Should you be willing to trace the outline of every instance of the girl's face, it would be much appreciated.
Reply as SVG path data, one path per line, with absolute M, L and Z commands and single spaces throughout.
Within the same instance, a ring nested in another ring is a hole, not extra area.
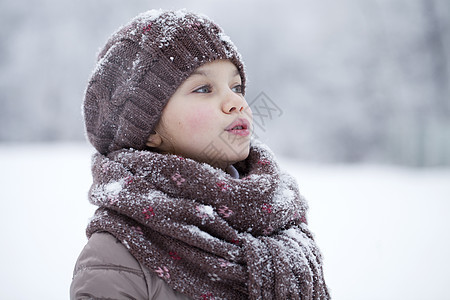
M 252 113 L 242 94 L 241 78 L 235 65 L 228 60 L 218 60 L 203 65 L 194 71 L 178 88 L 168 102 L 162 113 L 161 120 L 156 128 L 156 135 L 151 136 L 147 144 L 165 153 L 169 153 L 183 156 L 221 168 L 225 168 L 229 165 L 245 159 L 248 155 L 252 128 Z

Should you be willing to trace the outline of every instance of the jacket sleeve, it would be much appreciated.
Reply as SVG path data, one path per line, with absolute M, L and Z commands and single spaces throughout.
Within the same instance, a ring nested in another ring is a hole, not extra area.
M 70 299 L 84 300 L 85 299 L 153 299 L 157 300 L 162 299 L 166 300 L 175 299 L 190 299 L 173 290 L 163 281 L 138 262 L 118 240 L 108 233 L 94 233 L 82 251 L 75 266 L 74 274 L 70 290 Z

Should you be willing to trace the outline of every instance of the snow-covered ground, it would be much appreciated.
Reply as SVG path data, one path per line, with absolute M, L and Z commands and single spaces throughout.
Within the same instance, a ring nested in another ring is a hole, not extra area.
M 450 170 L 415 170 L 391 167 L 352 165 L 330 166 L 306 164 L 290 160 L 282 160 L 282 165 L 297 177 L 302 192 L 308 198 L 310 206 L 309 223 L 323 252 L 326 278 L 334 299 L 344 300 L 431 299 L 450 299 L 447 289 L 450 279 Z M 2 208 L 0 223 L 2 244 L 0 250 L 0 299 L 67 299 L 73 265 L 85 242 L 84 228 L 94 209 L 86 200 L 86 194 L 90 184 L 90 156 L 92 149 L 83 144 L 0 146 L 0 196 Z

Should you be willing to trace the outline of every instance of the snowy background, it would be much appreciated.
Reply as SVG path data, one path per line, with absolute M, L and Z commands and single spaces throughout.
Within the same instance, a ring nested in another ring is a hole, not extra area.
M 265 119 L 256 118 L 258 138 L 268 144 L 279 156 L 283 166 L 295 175 L 310 205 L 309 222 L 324 256 L 325 274 L 334 300 L 450 299 L 447 287 L 450 283 L 450 150 L 450 2 L 446 0 L 380 0 L 218 1 L 196 0 L 185 1 L 63 0 L 12 1 L 0 0 L 0 196 L 4 213 L 0 221 L 2 244 L 0 250 L 0 299 L 67 299 L 74 262 L 86 241 L 84 230 L 94 209 L 85 199 L 91 181 L 90 160 L 92 149 L 84 141 L 80 107 L 87 79 L 94 65 L 96 53 L 113 31 L 140 12 L 153 8 L 186 8 L 204 13 L 220 24 L 235 43 L 245 59 L 249 77 L 247 100 L 257 107 L 265 100 L 276 104 L 276 114 Z

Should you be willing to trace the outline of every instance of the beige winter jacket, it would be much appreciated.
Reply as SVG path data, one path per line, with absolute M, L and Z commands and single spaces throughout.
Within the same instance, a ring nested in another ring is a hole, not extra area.
M 184 300 L 189 298 L 176 292 L 158 277 L 149 271 L 146 267 L 139 263 L 117 239 L 108 233 L 95 233 L 91 237 L 79 256 L 75 267 L 73 279 L 70 289 L 70 299 L 148 299 L 163 300 L 182 299 Z

